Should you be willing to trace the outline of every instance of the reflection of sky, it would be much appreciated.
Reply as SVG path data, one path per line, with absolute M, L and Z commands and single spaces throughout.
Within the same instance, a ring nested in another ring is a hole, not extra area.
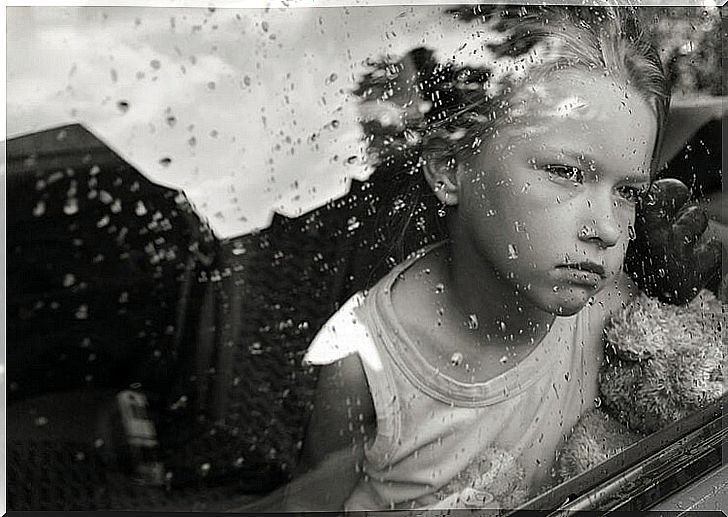
M 12 7 L 7 10 L 7 136 L 78 121 L 85 123 L 130 162 L 157 182 L 183 188 L 201 213 L 209 219 L 219 236 L 232 236 L 267 225 L 273 210 L 294 216 L 346 192 L 349 178 L 366 176 L 356 112 L 349 91 L 366 58 L 387 53 L 397 55 L 420 44 L 435 48 L 439 53 L 470 60 L 474 46 L 482 45 L 472 30 L 454 26 L 434 6 L 385 6 L 282 9 L 238 9 L 115 7 Z M 311 5 L 313 0 L 289 0 L 291 5 Z M 319 0 L 316 5 L 340 3 L 333 0 Z M 129 103 L 126 112 L 119 108 L 120 100 Z M 165 158 L 172 158 L 168 166 L 159 162 Z M 643 4 L 666 4 L 660 0 Z
M 78 120 L 85 123 L 130 162 L 157 182 L 183 188 L 201 213 L 209 219 L 219 236 L 233 236 L 268 223 L 272 209 L 294 216 L 345 192 L 348 177 L 365 177 L 359 131 L 349 91 L 366 58 L 386 52 L 396 54 L 425 42 L 456 50 L 463 36 L 443 29 L 443 19 L 432 8 L 397 6 L 381 8 L 279 9 L 188 9 L 89 7 L 79 8 L 58 7 L 14 8 L 8 9 L 7 114 L 8 137 Z M 119 101 L 128 102 L 128 110 L 120 109 Z M 159 161 L 168 157 L 172 162 L 165 166 Z

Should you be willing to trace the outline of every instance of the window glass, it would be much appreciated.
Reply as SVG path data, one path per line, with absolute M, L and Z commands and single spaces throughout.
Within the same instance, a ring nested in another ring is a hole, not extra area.
M 552 509 L 589 491 L 710 421 L 725 390 L 723 324 L 727 287 L 722 262 L 728 239 L 721 180 L 722 71 L 720 61 L 721 16 L 718 7 L 625 8 L 536 6 L 358 6 L 267 8 L 11 7 L 7 13 L 7 291 L 8 507 L 12 510 L 99 509 L 300 510 L 448 508 Z

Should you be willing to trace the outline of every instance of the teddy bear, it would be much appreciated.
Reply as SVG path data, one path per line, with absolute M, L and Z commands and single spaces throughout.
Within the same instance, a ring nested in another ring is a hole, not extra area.
M 560 480 L 565 480 L 598 465 L 640 439 L 681 419 L 709 405 L 727 392 L 724 371 L 728 347 L 722 338 L 725 313 L 721 303 L 712 292 L 703 289 L 690 303 L 680 306 L 664 303 L 643 293 L 638 294 L 632 304 L 622 309 L 605 328 L 605 361 L 600 372 L 600 395 L 597 401 L 598 407 L 584 414 L 558 455 L 555 475 Z

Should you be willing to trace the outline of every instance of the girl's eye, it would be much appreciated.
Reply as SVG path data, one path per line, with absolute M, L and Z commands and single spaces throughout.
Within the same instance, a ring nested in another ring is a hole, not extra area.
M 563 165 L 545 165 L 544 170 L 548 172 L 550 177 L 553 176 L 557 176 L 560 178 L 579 183 L 583 183 L 584 177 L 583 172 L 578 167 Z
M 635 203 L 641 199 L 647 192 L 647 188 L 645 187 L 622 186 L 617 189 L 618 194 L 624 199 L 630 202 Z

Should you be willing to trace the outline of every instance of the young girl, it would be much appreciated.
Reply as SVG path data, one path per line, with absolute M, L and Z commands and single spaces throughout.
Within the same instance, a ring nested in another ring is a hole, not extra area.
M 629 302 L 630 288 L 621 270 L 639 198 L 648 188 L 670 96 L 658 56 L 642 38 L 634 14 L 622 8 L 535 7 L 462 11 L 465 46 L 461 56 L 437 63 L 432 52 L 418 48 L 394 66 L 398 90 L 373 100 L 376 88 L 360 89 L 363 107 L 385 102 L 402 107 L 400 122 L 409 130 L 407 140 L 418 153 L 413 181 L 425 180 L 446 218 L 447 238 L 410 256 L 367 292 L 355 295 L 331 318 L 310 346 L 304 361 L 321 366 L 315 405 L 303 451 L 303 476 L 287 488 L 287 510 L 369 510 L 463 506 L 475 494 L 476 507 L 509 507 L 547 487 L 556 453 L 583 412 L 598 403 L 597 374 L 602 358 L 602 325 L 611 310 Z

